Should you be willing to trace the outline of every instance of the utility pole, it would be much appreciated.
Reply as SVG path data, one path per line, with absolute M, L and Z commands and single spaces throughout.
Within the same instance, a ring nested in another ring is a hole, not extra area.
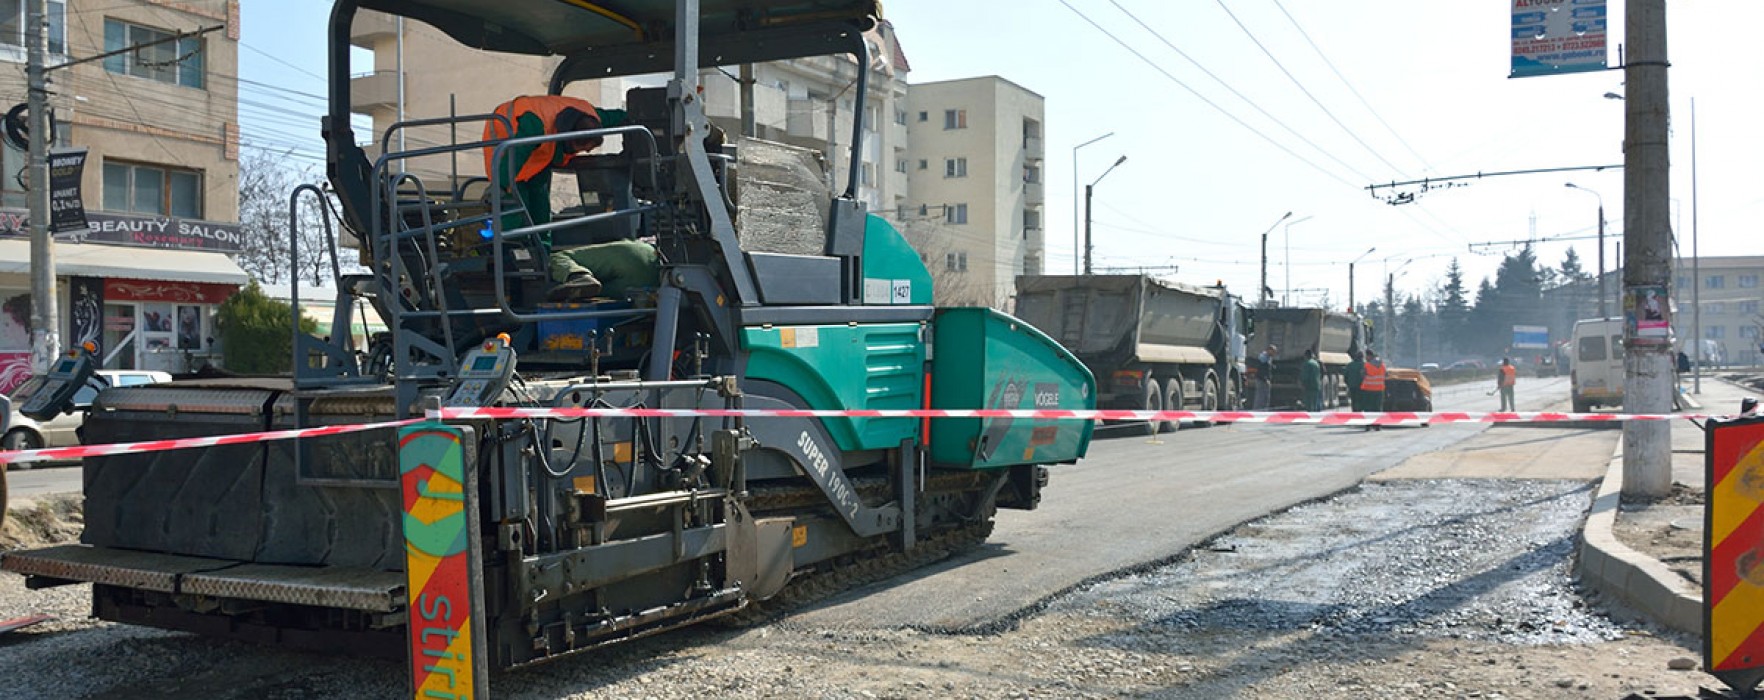
M 51 132 L 46 78 L 49 40 L 48 0 L 30 0 L 28 7 L 30 35 L 27 63 L 29 130 L 29 172 L 28 215 L 31 233 L 32 337 L 32 371 L 36 374 L 46 374 L 60 353 L 58 298 L 53 245 L 50 228 L 51 220 L 48 151 L 48 140 Z
M 1394 306 L 1394 281 L 1395 273 L 1387 274 L 1387 283 L 1385 292 L 1386 302 L 1384 313 L 1386 318 L 1385 328 L 1380 336 L 1383 341 L 1381 353 L 1388 356 L 1391 337 L 1395 332 L 1394 321 L 1395 317 Z
M 1085 185 L 1084 190 L 1084 216 L 1082 260 L 1083 270 L 1083 275 L 1088 276 L 1093 275 L 1092 260 L 1092 203 L 1094 183 Z
M 1669 200 L 1669 123 L 1666 0 L 1630 0 L 1626 7 L 1626 32 L 1630 46 L 1625 71 L 1626 96 L 1625 173 L 1625 238 L 1629 256 L 1618 256 L 1623 269 L 1626 316 L 1648 323 L 1644 300 L 1653 292 L 1661 316 L 1669 320 L 1670 304 L 1662 297 L 1671 286 Z M 1624 407 L 1625 412 L 1662 414 L 1671 412 L 1674 371 L 1669 334 L 1642 327 L 1634 321 L 1625 324 L 1626 372 Z M 1671 484 L 1670 423 L 1660 421 L 1628 421 L 1623 426 L 1623 495 L 1627 497 L 1664 497 Z
M 1700 395 L 1702 367 L 1704 358 L 1701 321 L 1700 290 L 1702 279 L 1700 275 L 1700 254 L 1698 250 L 1698 228 L 1697 135 L 1695 102 L 1693 97 L 1690 103 L 1691 113 L 1691 135 L 1692 237 L 1693 252 L 1692 256 L 1693 330 L 1694 359 L 1693 368 L 1693 393 Z
M 1272 230 L 1291 217 L 1292 212 L 1288 211 L 1261 235 L 1261 251 L 1260 288 L 1258 294 L 1259 302 L 1258 306 L 1265 308 L 1270 307 L 1271 303 L 1270 289 L 1268 285 L 1268 255 L 1267 251 L 1268 237 Z

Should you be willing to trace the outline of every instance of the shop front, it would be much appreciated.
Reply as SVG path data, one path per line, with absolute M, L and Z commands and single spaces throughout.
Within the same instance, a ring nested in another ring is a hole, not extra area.
M 227 237 L 237 233 L 236 227 L 229 230 L 204 228 L 201 234 L 176 237 L 122 237 L 104 242 L 102 236 L 58 237 L 54 247 L 61 344 L 66 349 L 90 341 L 99 347 L 103 368 L 155 370 L 178 374 L 197 371 L 207 364 L 219 364 L 213 318 L 218 305 L 249 280 L 245 272 L 225 254 Z M 0 212 L 0 392 L 7 392 L 30 377 L 31 327 L 30 245 L 20 226 L 7 226 L 5 212 Z M 142 228 L 155 228 L 150 221 L 136 225 Z M 177 231 L 175 221 L 167 227 Z

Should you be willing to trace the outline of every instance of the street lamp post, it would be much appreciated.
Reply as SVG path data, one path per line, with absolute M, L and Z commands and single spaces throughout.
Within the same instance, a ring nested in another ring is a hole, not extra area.
M 1361 260 L 1375 251 L 1377 247 L 1373 246 L 1350 262 L 1348 265 L 1349 279 L 1349 284 L 1348 311 L 1351 313 L 1357 313 L 1355 302 L 1355 265 Z
M 1386 319 L 1385 328 L 1379 335 L 1382 355 L 1389 356 L 1390 337 L 1394 334 L 1394 321 L 1395 317 L 1394 304 L 1394 281 L 1407 265 L 1413 262 L 1416 258 L 1408 258 L 1397 269 L 1387 273 L 1387 284 L 1385 292 L 1386 302 L 1384 311 Z M 1393 258 L 1385 258 L 1386 265 Z
M 1094 187 L 1098 184 L 1111 172 L 1127 160 L 1127 155 L 1122 155 L 1093 182 L 1085 186 L 1084 194 L 1083 259 L 1083 274 L 1087 276 L 1092 274 L 1091 206 Z
M 1703 344 L 1700 317 L 1700 288 L 1702 284 L 1700 273 L 1697 229 L 1698 229 L 1697 145 L 1696 114 L 1694 97 L 1690 100 L 1691 120 L 1691 138 L 1692 244 L 1693 344 L 1695 348 L 1695 357 L 1693 365 L 1693 393 L 1700 395 L 1701 371 L 1703 360 Z
M 1272 230 L 1291 217 L 1292 212 L 1288 211 L 1261 234 L 1261 275 L 1260 280 L 1261 284 L 1258 296 L 1260 302 L 1258 306 L 1265 308 L 1270 305 L 1270 289 L 1268 285 L 1267 267 L 1268 257 L 1267 251 L 1268 235 Z
M 1080 240 L 1081 230 L 1079 220 L 1080 213 L 1078 205 L 1078 150 L 1084 147 L 1113 136 L 1115 132 L 1109 132 L 1075 146 L 1072 150 L 1072 174 L 1074 205 L 1074 275 L 1079 273 L 1081 261 Z
M 1287 223 L 1283 230 L 1283 242 L 1285 261 L 1283 265 L 1285 279 L 1283 287 L 1282 302 L 1283 306 L 1290 305 L 1289 295 L 1292 288 L 1290 269 L 1290 228 L 1295 225 L 1311 219 L 1311 214 L 1301 218 Z
M 1607 298 L 1606 291 L 1607 287 L 1605 253 L 1605 216 L 1602 201 L 1602 196 L 1596 191 L 1570 183 L 1565 183 L 1565 187 L 1592 194 L 1598 201 L 1598 276 L 1598 319 L 1605 319 L 1608 315 Z

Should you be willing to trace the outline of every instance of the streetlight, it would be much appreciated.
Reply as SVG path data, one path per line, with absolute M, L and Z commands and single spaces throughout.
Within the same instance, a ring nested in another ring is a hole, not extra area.
M 1602 201 L 1602 196 L 1596 191 L 1568 182 L 1565 187 L 1590 194 L 1598 199 L 1598 244 L 1599 248 L 1598 259 L 1598 318 L 1603 319 L 1607 318 L 1606 277 L 1605 250 L 1605 216 Z
M 1111 172 L 1117 167 L 1126 162 L 1128 156 L 1122 155 L 1094 181 L 1086 186 L 1084 192 L 1084 230 L 1083 253 L 1083 274 L 1087 276 L 1092 274 L 1091 206 L 1094 187 Z
M 1259 306 L 1264 308 L 1269 307 L 1271 291 L 1268 286 L 1267 269 L 1267 244 L 1269 232 L 1293 215 L 1289 210 L 1265 231 L 1261 235 L 1261 285 L 1259 295 L 1260 302 Z
M 1373 246 L 1352 261 L 1348 264 L 1349 278 L 1349 288 L 1348 311 L 1351 313 L 1357 313 L 1355 305 L 1355 289 L 1354 272 L 1356 263 L 1363 259 L 1375 251 L 1377 247 Z
M 1084 147 L 1113 136 L 1115 132 L 1109 132 L 1075 146 L 1072 150 L 1072 163 L 1074 210 L 1074 275 L 1078 274 L 1080 262 L 1079 248 L 1080 244 L 1080 232 L 1078 200 L 1078 150 Z
M 1294 225 L 1313 219 L 1312 214 L 1287 223 L 1283 230 L 1283 244 L 1285 255 L 1285 261 L 1283 265 L 1285 276 L 1285 281 L 1283 287 L 1282 302 L 1283 306 L 1290 305 L 1289 295 L 1292 288 L 1290 273 L 1290 228 Z

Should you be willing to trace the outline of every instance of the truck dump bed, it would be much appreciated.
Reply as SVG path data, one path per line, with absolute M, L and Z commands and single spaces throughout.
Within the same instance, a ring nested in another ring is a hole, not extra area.
M 1217 318 L 1225 297 L 1222 290 L 1186 285 L 1143 275 L 1099 275 L 1091 276 L 1019 276 L 1016 315 L 1052 337 L 1088 363 L 1099 362 L 1118 364 L 1131 361 L 1211 364 L 1217 360 L 1207 347 L 1217 330 Z

